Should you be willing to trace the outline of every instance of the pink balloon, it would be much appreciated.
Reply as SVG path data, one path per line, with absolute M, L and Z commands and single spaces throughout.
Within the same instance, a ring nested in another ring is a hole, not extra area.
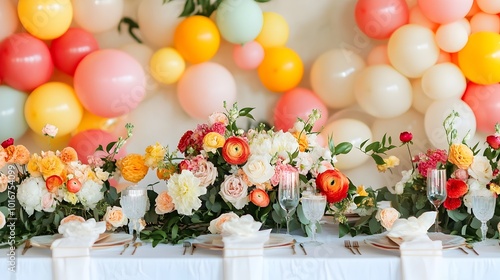
M 45 43 L 29 34 L 25 33 L 19 33 L 9 36 L 0 43 L 0 80 L 11 87 L 21 91 L 30 91 L 43 84 L 48 82 L 53 72 L 54 66 L 51 58 L 49 49 Z
M 87 55 L 95 50 L 99 49 L 98 43 L 91 33 L 79 28 L 70 28 L 60 37 L 53 40 L 50 47 L 51 54 L 55 65 L 58 69 L 67 74 L 73 76 L 76 69 L 81 60 Z
M 385 64 L 390 65 L 390 63 L 387 50 L 387 44 L 383 44 L 381 45 L 375 46 L 369 53 L 367 57 L 367 65 Z
M 437 23 L 442 24 L 450 23 L 463 18 L 469 13 L 473 4 L 474 0 L 418 0 L 418 5 L 423 15 L 433 22 Z
M 95 152 L 99 145 L 102 145 L 103 149 L 105 150 L 108 144 L 117 140 L 117 137 L 110 133 L 103 130 L 96 129 L 92 129 L 79 132 L 71 138 L 68 145 L 76 150 L 79 159 L 83 164 L 88 164 L 88 156 L 95 155 L 101 157 L 108 155 L 104 152 Z M 123 146 L 119 151 L 115 158 L 120 159 L 126 155 L 126 151 Z
M 403 25 L 408 23 L 409 15 L 409 9 L 405 0 L 358 0 L 355 7 L 355 19 L 358 26 L 364 34 L 373 39 L 387 39 L 395 30 Z
M 474 113 L 476 121 L 477 130 L 486 133 L 493 133 L 495 132 L 494 128 L 496 123 L 500 123 L 500 114 L 498 113 L 500 110 L 500 84 L 485 85 L 481 85 L 469 82 L 466 90 L 462 98 L 463 101 L 468 104 Z
M 189 66 L 181 77 L 177 85 L 178 100 L 181 106 L 187 114 L 193 118 L 201 119 L 205 119 L 214 112 L 223 110 L 223 102 L 226 101 L 228 105 L 236 102 L 236 83 L 231 73 L 224 67 L 219 64 L 212 62 L 206 62 Z
M 321 114 L 321 118 L 314 123 L 313 131 L 320 131 L 325 124 L 328 118 L 328 112 L 327 108 L 315 94 L 311 90 L 303 88 L 295 88 L 293 89 L 282 94 L 282 95 L 275 107 L 274 112 L 274 124 L 277 130 L 281 130 L 286 131 L 293 127 L 298 118 L 306 120 L 313 109 L 318 109 Z
M 255 69 L 259 66 L 262 61 L 264 57 L 264 50 L 262 46 L 257 42 L 253 41 L 242 45 L 234 45 L 233 52 L 233 58 L 237 66 L 242 69 L 246 70 L 250 70 Z
M 74 85 L 75 91 L 81 103 L 87 110 L 96 115 L 107 118 L 111 118 L 121 116 L 136 108 L 145 96 L 145 74 L 141 65 L 131 56 L 123 51 L 111 49 L 105 49 L 101 50 L 97 50 L 85 56 L 76 69 L 74 77 Z

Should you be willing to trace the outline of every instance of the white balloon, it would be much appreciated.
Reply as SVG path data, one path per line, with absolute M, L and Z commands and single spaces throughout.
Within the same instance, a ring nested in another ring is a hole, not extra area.
M 130 43 L 120 47 L 120 49 L 131 55 L 133 57 L 140 63 L 146 75 L 146 97 L 150 97 L 148 93 L 150 93 L 158 88 L 158 83 L 152 76 L 149 69 L 149 63 L 152 56 L 154 52 L 149 46 L 143 44 L 137 43 Z
M 325 139 L 332 138 L 335 144 L 343 142 L 349 142 L 354 146 L 350 153 L 343 155 L 338 155 L 337 158 L 338 162 L 334 165 L 341 170 L 350 169 L 358 166 L 364 163 L 369 157 L 358 149 L 360 144 L 366 140 L 372 138 L 372 134 L 370 129 L 367 125 L 360 121 L 346 118 L 334 121 L 326 125 L 322 132 L 319 134 Z
M 142 0 L 138 8 L 138 19 L 139 29 L 145 42 L 154 49 L 173 46 L 174 34 L 178 25 L 184 18 L 179 16 L 182 12 L 184 7 L 185 1 L 173 1 L 166 3 L 162 3 L 165 1 L 159 0 Z
M 449 145 L 445 129 L 443 125 L 444 120 L 454 111 L 458 113 L 460 116 L 455 119 L 453 127 L 457 130 L 457 135 L 456 142 L 461 142 L 467 135 L 469 141 L 475 135 L 476 127 L 476 119 L 472 110 L 465 102 L 459 99 L 444 99 L 442 100 L 437 100 L 430 105 L 425 114 L 424 126 L 428 138 L 435 148 L 448 150 Z
M 421 82 L 424 93 L 430 98 L 436 100 L 450 98 L 460 98 L 466 90 L 467 82 L 465 77 L 459 67 L 458 67 L 453 63 L 447 62 L 434 65 L 427 70 L 422 77 Z
M 422 88 L 422 85 L 420 77 L 419 79 L 414 79 L 411 81 L 413 98 L 412 104 L 412 108 L 419 112 L 419 113 L 424 114 L 427 110 L 427 109 L 434 101 L 434 100 L 428 97 L 424 92 Z
M 364 123 L 370 126 L 374 120 L 374 118 L 363 110 L 360 106 L 356 104 L 347 108 L 337 111 L 330 116 L 326 122 L 326 123 L 330 123 L 336 120 L 344 119 L 346 118 L 351 119 L 355 119 Z
M 16 30 L 19 24 L 19 22 L 16 8 L 12 2 L 6 0 L 2 0 L 0 3 L 0 18 L 2 22 L 0 25 L 0 42 L 4 40 L 7 37 L 13 34 Z
M 491 14 L 496 14 L 500 13 L 500 1 L 498 0 L 476 0 L 477 3 L 481 11 Z
M 353 93 L 353 89 L 355 76 L 359 71 L 365 67 L 365 62 L 358 54 L 346 49 L 332 49 L 320 55 L 314 62 L 311 69 L 310 79 L 313 90 L 319 97 L 327 107 L 334 108 L 344 108 L 355 103 L 355 98 Z
M 123 16 L 124 2 L 123 0 L 96 0 L 92 1 L 72 0 L 73 10 L 73 19 L 79 27 L 91 33 L 98 33 L 110 30 L 116 28 Z
M 354 89 L 355 96 L 358 103 L 367 113 L 375 117 L 382 118 L 391 118 L 402 114 L 410 108 L 412 103 L 412 90 L 411 85 L 408 79 L 389 65 L 381 64 L 365 67 L 356 77 Z
M 436 42 L 440 49 L 450 53 L 454 53 L 459 51 L 465 46 L 468 41 L 468 37 L 470 32 L 470 25 L 467 19 L 463 19 L 439 26 L 435 34 Z

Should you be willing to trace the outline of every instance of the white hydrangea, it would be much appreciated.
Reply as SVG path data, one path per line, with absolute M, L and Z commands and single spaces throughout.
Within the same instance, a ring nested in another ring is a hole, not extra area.
M 311 169 L 313 167 L 314 161 L 310 154 L 311 153 L 303 152 L 299 152 L 299 153 L 296 159 L 296 165 L 298 168 L 300 174 L 306 175 Z
M 99 201 L 103 199 L 105 195 L 101 191 L 102 187 L 103 186 L 99 184 L 92 180 L 86 180 L 82 185 L 81 189 L 76 194 L 76 195 L 78 199 L 87 210 L 90 209 L 94 209 Z
M 253 155 L 270 155 L 271 153 L 272 144 L 272 140 L 271 136 L 266 133 L 257 133 L 251 138 L 249 142 L 250 152 Z
M 30 217 L 35 211 L 42 211 L 41 197 L 42 199 L 42 188 L 46 188 L 45 185 L 45 181 L 40 177 L 32 177 L 25 180 L 19 185 L 17 193 L 17 197 L 20 204 L 25 210 Z

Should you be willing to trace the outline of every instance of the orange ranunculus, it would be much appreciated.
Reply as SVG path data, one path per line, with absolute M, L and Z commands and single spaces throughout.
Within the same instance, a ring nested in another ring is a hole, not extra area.
M 63 185 L 63 181 L 61 177 L 57 175 L 51 175 L 45 180 L 47 190 L 51 193 L 57 193 L 59 189 L 59 187 Z
M 117 162 L 117 165 L 121 172 L 124 179 L 130 182 L 137 183 L 143 179 L 146 175 L 148 171 L 148 167 L 145 164 L 145 160 L 143 156 L 139 154 L 129 154 Z
M 67 164 L 68 163 L 79 160 L 78 159 L 78 155 L 75 149 L 71 147 L 65 147 L 61 152 L 60 154 L 60 158 L 62 162 Z
M 168 180 L 177 170 L 176 171 L 176 166 L 173 164 L 169 164 L 164 167 L 158 167 L 156 172 L 158 179 L 163 180 Z
M 449 155 L 448 160 L 459 168 L 462 169 L 468 169 L 468 167 L 472 164 L 474 156 L 472 151 L 467 145 L 460 143 L 455 143 L 450 146 Z
M 250 193 L 249 197 L 251 202 L 257 206 L 260 207 L 266 207 L 269 205 L 270 201 L 270 199 L 268 193 L 261 189 L 255 189 Z
M 222 149 L 222 155 L 225 161 L 231 164 L 237 165 L 244 164 L 247 160 L 249 156 L 250 152 L 250 148 L 246 140 L 242 137 L 232 136 L 227 139 Z
M 347 177 L 337 169 L 332 170 L 327 170 L 324 172 L 319 174 L 316 180 L 316 184 L 320 191 L 326 196 L 329 203 L 336 203 L 341 201 L 347 197 L 349 186 L 349 181 Z
M 299 151 L 301 152 L 305 152 L 308 148 L 308 142 L 307 138 L 306 133 L 300 131 L 296 131 L 291 134 L 297 139 L 299 146 Z

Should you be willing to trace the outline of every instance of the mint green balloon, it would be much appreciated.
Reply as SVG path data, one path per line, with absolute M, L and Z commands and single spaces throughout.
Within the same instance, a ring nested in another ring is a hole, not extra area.
M 26 93 L 19 91 L 7 86 L 2 85 L 0 88 L 0 142 L 9 138 L 19 139 L 24 134 L 28 128 L 28 126 L 24 116 L 24 105 L 28 96 Z
M 222 37 L 227 41 L 234 44 L 244 44 L 253 41 L 258 36 L 262 29 L 263 23 L 263 14 L 258 4 L 253 0 L 223 0 L 219 6 L 216 13 L 216 24 Z

